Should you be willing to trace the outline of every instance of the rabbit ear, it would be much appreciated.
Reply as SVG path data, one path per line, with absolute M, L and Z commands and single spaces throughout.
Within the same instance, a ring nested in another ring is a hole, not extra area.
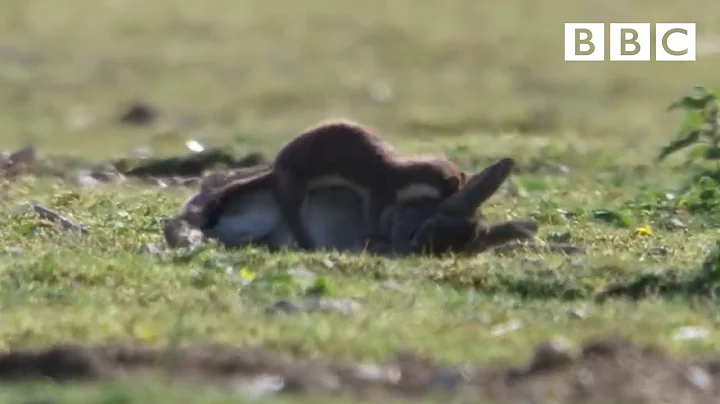
M 503 158 L 489 166 L 480 172 L 471 176 L 468 180 L 467 185 L 454 194 L 444 200 L 438 207 L 438 212 L 451 215 L 468 216 L 473 215 L 477 208 L 491 196 L 495 193 L 510 174 L 515 165 L 514 159 L 510 158 Z
M 271 186 L 273 178 L 272 173 L 273 167 L 259 166 L 261 167 L 253 167 L 237 170 L 229 174 L 224 174 L 213 179 L 209 177 L 203 185 L 215 196 L 220 199 L 232 197 L 252 191 L 262 187 Z
M 249 193 L 262 189 L 272 189 L 274 178 L 272 174 L 272 169 L 264 169 L 239 178 L 237 174 L 220 181 L 212 186 L 209 185 L 201 190 L 199 194 L 204 196 L 201 202 L 196 208 L 197 214 L 201 219 L 202 228 L 212 228 L 222 214 L 226 204 Z

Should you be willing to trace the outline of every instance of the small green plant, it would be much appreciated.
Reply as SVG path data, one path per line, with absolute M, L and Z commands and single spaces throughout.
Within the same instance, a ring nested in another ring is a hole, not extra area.
M 685 114 L 678 134 L 672 141 L 662 148 L 657 158 L 658 163 L 670 155 L 684 149 L 693 148 L 690 158 L 686 163 L 692 163 L 694 159 L 702 158 L 707 161 L 714 161 L 716 170 L 720 171 L 720 123 L 718 113 L 720 105 L 718 101 L 718 91 L 697 86 L 694 94 L 684 96 L 667 107 L 669 112 L 680 108 Z

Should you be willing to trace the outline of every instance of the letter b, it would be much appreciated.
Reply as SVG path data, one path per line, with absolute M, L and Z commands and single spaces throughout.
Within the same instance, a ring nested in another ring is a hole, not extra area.
M 592 31 L 584 28 L 580 28 L 575 30 L 575 54 L 578 55 L 585 56 L 592 55 L 595 50 L 595 46 L 592 41 Z M 581 51 L 581 45 L 587 46 L 587 51 Z
M 565 23 L 564 31 L 565 39 L 565 61 L 600 61 L 604 60 L 604 23 Z
M 610 61 L 651 61 L 650 43 L 651 41 L 650 23 L 610 23 Z

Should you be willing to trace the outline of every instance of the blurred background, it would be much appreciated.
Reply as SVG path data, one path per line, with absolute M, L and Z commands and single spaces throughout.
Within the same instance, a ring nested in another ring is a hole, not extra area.
M 30 142 L 53 154 L 89 156 L 95 159 L 124 156 L 142 146 L 161 156 L 185 151 L 188 138 L 209 146 L 228 146 L 241 153 L 256 151 L 274 153 L 281 144 L 306 127 L 328 117 L 347 117 L 372 125 L 408 152 L 442 152 L 464 148 L 479 154 L 533 153 L 540 148 L 554 147 L 569 161 L 598 150 L 610 151 L 629 161 L 651 153 L 673 136 L 680 117 L 665 111 L 668 104 L 697 85 L 718 86 L 720 62 L 720 4 L 715 0 L 540 1 L 450 0 L 441 1 L 399 0 L 316 0 L 307 2 L 234 0 L 0 0 L 0 149 L 13 149 Z M 568 63 L 563 58 L 563 26 L 564 22 L 697 22 L 698 62 Z M 135 115 L 121 118 L 134 107 Z

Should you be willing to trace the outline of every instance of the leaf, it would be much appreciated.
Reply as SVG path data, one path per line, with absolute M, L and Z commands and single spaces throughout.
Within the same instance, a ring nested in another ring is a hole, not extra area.
M 695 91 L 699 94 L 685 96 L 674 102 L 668 107 L 668 111 L 680 108 L 687 110 L 703 110 L 709 102 L 714 101 L 717 97 L 717 92 L 713 90 L 708 90 L 701 86 L 696 86 Z
M 672 103 L 666 110 L 670 111 L 677 109 L 692 110 L 703 110 L 709 102 L 715 100 L 715 96 L 711 94 L 707 94 L 699 97 L 695 96 L 685 96 L 678 100 Z
M 681 129 L 682 132 L 697 128 L 702 125 L 706 124 L 706 118 L 704 113 L 701 109 L 696 111 L 686 111 L 683 117 L 681 125 Z
M 701 86 L 699 86 L 695 88 L 697 88 L 712 96 L 717 99 L 718 98 L 720 97 L 720 91 L 716 90 L 708 90 Z
M 691 130 L 681 137 L 672 141 L 661 150 L 656 160 L 659 162 L 665 159 L 669 155 L 687 147 L 693 144 L 698 141 L 703 131 L 697 130 Z
M 704 157 L 705 159 L 712 160 L 720 160 L 720 147 L 709 147 L 705 150 Z
M 680 166 L 686 169 L 691 167 L 699 161 L 699 159 L 704 158 L 705 153 L 708 148 L 713 147 L 706 143 L 697 143 L 690 146 L 687 151 L 684 162 Z
M 704 86 L 695 86 L 694 88 L 698 94 L 709 96 L 711 96 L 717 98 L 720 93 L 716 90 L 709 90 L 704 87 Z

